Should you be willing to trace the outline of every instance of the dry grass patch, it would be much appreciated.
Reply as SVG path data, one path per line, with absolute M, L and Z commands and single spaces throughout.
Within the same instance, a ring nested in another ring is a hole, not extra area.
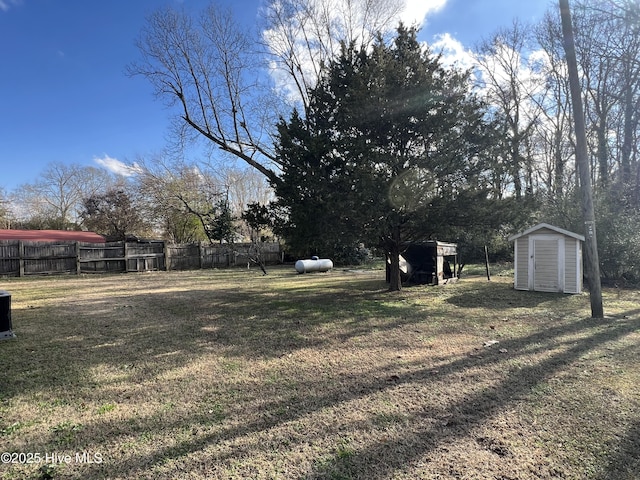
M 296 275 L 291 268 L 276 268 L 267 276 L 240 270 L 18 279 L 4 280 L 2 288 L 12 292 L 15 340 L 0 343 L 0 451 L 70 456 L 72 461 L 0 465 L 0 479 L 105 478 L 417 479 L 635 478 L 640 468 L 640 370 L 637 364 L 640 334 L 640 291 L 605 291 L 606 321 L 590 320 L 588 297 L 513 291 L 508 277 L 467 279 L 445 287 L 415 287 L 389 294 L 381 271 Z M 76 462 L 75 453 L 85 454 L 96 462 Z

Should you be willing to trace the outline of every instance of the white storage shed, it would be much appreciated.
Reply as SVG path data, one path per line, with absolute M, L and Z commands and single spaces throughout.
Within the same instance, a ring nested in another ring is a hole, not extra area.
M 584 236 L 545 223 L 541 223 L 523 232 L 509 237 L 509 241 L 514 241 L 514 288 L 520 290 L 526 290 L 548 292 L 559 292 L 576 294 L 581 293 L 583 273 L 582 266 L 582 244 L 585 240 Z

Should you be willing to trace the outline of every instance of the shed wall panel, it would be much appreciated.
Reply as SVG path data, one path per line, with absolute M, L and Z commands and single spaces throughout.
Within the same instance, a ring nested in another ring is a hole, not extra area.
M 577 262 L 577 254 L 576 250 L 578 247 L 576 239 L 567 237 L 565 240 L 565 291 L 569 293 L 576 293 L 579 291 L 577 281 L 577 271 L 578 267 Z
M 524 290 L 528 290 L 529 287 L 528 282 L 529 275 L 528 266 L 529 252 L 528 237 L 523 237 L 516 240 L 517 244 L 517 253 L 516 260 L 517 266 L 516 270 L 515 287 L 517 289 Z

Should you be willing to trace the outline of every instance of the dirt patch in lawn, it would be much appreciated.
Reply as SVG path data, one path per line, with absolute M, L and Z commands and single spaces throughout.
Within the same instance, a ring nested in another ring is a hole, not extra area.
M 632 479 L 640 472 L 640 342 L 640 293 L 636 290 L 605 290 L 606 320 L 590 320 L 588 295 L 573 296 L 514 291 L 509 277 L 468 279 L 443 287 L 420 286 L 389 294 L 382 271 L 340 271 L 302 276 L 285 267 L 272 269 L 267 277 L 247 270 L 171 272 L 103 276 L 9 279 L 0 286 L 12 293 L 15 340 L 0 342 L 0 450 L 9 453 L 9 461 L 0 466 L 0 478 L 129 479 L 247 479 L 506 479 L 557 478 Z

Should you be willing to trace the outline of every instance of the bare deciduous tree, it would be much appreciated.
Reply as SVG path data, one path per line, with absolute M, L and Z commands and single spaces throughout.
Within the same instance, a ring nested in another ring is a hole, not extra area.
M 175 161 L 170 162 L 161 156 L 150 162 L 139 161 L 140 171 L 136 177 L 141 196 L 146 199 L 148 213 L 156 220 L 156 227 L 161 230 L 164 236 L 175 243 L 185 243 L 207 239 L 207 225 L 203 221 L 204 217 L 211 211 L 212 207 L 223 195 L 224 191 L 210 174 L 204 172 L 197 166 Z
M 0 187 L 0 228 L 5 229 L 10 228 L 11 223 L 10 202 L 5 192 L 4 188 Z
M 263 11 L 264 19 L 263 40 L 268 51 L 272 55 L 274 74 L 282 73 L 281 82 L 287 90 L 290 98 L 301 103 L 305 112 L 308 108 L 308 91 L 314 86 L 323 69 L 339 52 L 341 43 L 357 47 L 371 45 L 378 33 L 385 33 L 396 27 L 398 16 L 405 6 L 405 0 L 270 0 Z
M 12 200 L 18 211 L 23 222 L 35 221 L 35 226 L 41 228 L 65 229 L 78 227 L 80 223 L 79 212 L 84 199 L 104 190 L 113 180 L 110 174 L 101 169 L 93 167 L 85 167 L 73 164 L 65 164 L 61 162 L 49 163 L 34 183 L 20 185 L 13 193 Z
M 142 75 L 151 82 L 157 95 L 170 105 L 179 105 L 181 135 L 195 134 L 208 140 L 215 146 L 241 159 L 272 181 L 277 181 L 277 164 L 272 149 L 270 133 L 276 112 L 271 108 L 267 85 L 262 82 L 259 68 L 261 64 L 255 44 L 234 20 L 230 12 L 213 3 L 195 20 L 185 13 L 168 9 L 160 10 L 151 15 L 138 41 L 142 59 L 128 68 L 132 75 Z
M 622 114 L 616 115 L 618 126 L 617 130 L 618 142 L 618 163 L 620 170 L 619 178 L 622 184 L 627 185 L 632 181 L 632 172 L 634 164 L 637 168 L 638 157 L 636 148 L 638 137 L 637 131 L 639 126 L 640 118 L 637 113 L 640 109 L 640 5 L 636 2 L 622 2 L 620 6 L 609 11 L 613 30 L 616 32 L 616 41 L 613 49 L 608 53 L 616 59 L 616 72 L 619 108 Z
M 142 197 L 146 198 L 147 209 L 150 217 L 156 219 L 156 226 L 169 239 L 176 243 L 186 243 L 207 239 L 207 227 L 216 205 L 223 201 L 229 214 L 238 219 L 248 203 L 257 202 L 264 204 L 269 202 L 271 191 L 264 177 L 258 172 L 249 168 L 242 169 L 220 166 L 213 167 L 204 162 L 197 163 L 188 163 L 178 160 L 171 160 L 166 157 L 159 156 L 147 161 L 138 159 L 139 171 L 135 179 Z M 236 225 L 241 233 L 249 233 L 240 225 Z
M 182 138 L 204 138 L 212 145 L 240 159 L 259 172 L 273 184 L 278 182 L 280 166 L 273 150 L 273 134 L 281 111 L 278 91 L 285 91 L 292 82 L 302 103 L 306 104 L 307 89 L 315 83 L 323 66 L 338 50 L 341 42 L 367 44 L 374 38 L 375 32 L 387 29 L 404 6 L 404 0 L 329 0 L 279 1 L 271 0 L 261 11 L 264 16 L 264 33 L 260 39 L 254 37 L 237 23 L 229 10 L 212 2 L 197 19 L 184 12 L 168 9 L 160 10 L 151 15 L 137 42 L 142 60 L 130 65 L 128 70 L 131 75 L 141 75 L 151 82 L 157 95 L 170 105 L 179 107 L 179 130 Z
M 587 121 L 587 127 L 593 134 L 588 137 L 592 160 L 596 163 L 592 167 L 592 183 L 605 189 L 610 182 L 611 160 L 611 146 L 609 132 L 616 106 L 616 94 L 615 79 L 616 61 L 609 53 L 615 43 L 616 32 L 614 31 L 611 17 L 603 12 L 593 9 L 591 5 L 576 5 L 573 17 L 576 33 L 575 37 L 577 59 L 580 66 L 581 79 L 583 83 L 584 104 Z
M 535 126 L 535 134 L 540 150 L 538 167 L 540 171 L 543 192 L 548 201 L 558 205 L 565 200 L 570 186 L 576 184 L 576 174 L 574 157 L 575 143 L 571 126 L 571 111 L 569 87 L 565 56 L 561 41 L 562 37 L 558 11 L 548 12 L 535 29 L 535 38 L 545 55 L 545 88 L 537 99 L 540 107 L 541 121 Z
M 539 85 L 526 57 L 529 39 L 527 27 L 515 20 L 510 29 L 500 29 L 489 41 L 485 41 L 478 45 L 476 58 L 482 75 L 481 87 L 488 102 L 497 109 L 497 118 L 502 120 L 502 130 L 509 158 L 506 159 L 506 170 L 511 177 L 515 194 L 519 198 L 526 193 L 532 193 L 534 168 L 531 150 L 531 140 L 533 129 L 540 114 L 538 105 L 530 99 Z

